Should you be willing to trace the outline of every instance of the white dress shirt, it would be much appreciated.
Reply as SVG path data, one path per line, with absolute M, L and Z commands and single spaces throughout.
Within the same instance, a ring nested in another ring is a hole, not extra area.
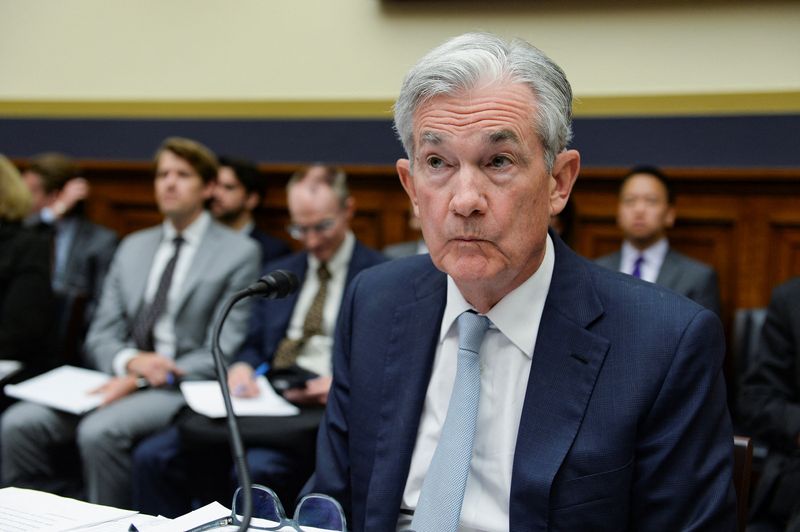
M 190 267 L 204 235 L 211 222 L 211 216 L 204 210 L 200 216 L 180 234 L 184 240 L 172 276 L 165 309 L 155 322 L 153 329 L 154 348 L 157 353 L 168 358 L 174 358 L 176 350 L 175 318 L 177 310 L 176 306 L 184 282 L 188 274 Z M 166 219 L 162 225 L 162 239 L 156 251 L 149 273 L 144 296 L 144 305 L 149 305 L 154 298 L 164 269 L 175 252 L 174 240 L 178 233 L 170 221 Z M 127 371 L 126 366 L 131 359 L 140 353 L 136 348 L 125 348 L 116 355 L 113 363 L 114 371 L 117 375 L 125 375 Z
M 327 285 L 327 293 L 323 310 L 323 318 L 322 329 L 324 334 L 311 337 L 301 348 L 296 361 L 297 365 L 322 376 L 328 376 L 332 374 L 331 361 L 334 329 L 342 300 L 350 262 L 355 244 L 355 238 L 352 232 L 348 231 L 342 244 L 327 263 L 327 268 L 331 276 Z M 286 336 L 291 339 L 298 339 L 302 337 L 305 318 L 318 291 L 320 283 L 317 272 L 321 262 L 309 252 L 308 257 L 308 270 L 291 317 Z
M 627 240 L 623 242 L 621 250 L 620 271 L 627 274 L 632 275 L 635 265 L 636 259 L 641 255 L 644 259 L 640 267 L 640 279 L 655 283 L 669 248 L 668 240 L 663 238 L 641 252 Z
M 491 323 L 480 348 L 481 370 L 481 388 L 477 424 L 470 470 L 460 517 L 460 531 L 508 531 L 512 469 L 517 436 L 538 330 L 554 267 L 554 251 L 552 241 L 548 235 L 545 256 L 539 269 L 521 285 L 508 294 L 486 314 Z M 459 291 L 452 278 L 447 278 L 447 297 L 433 369 L 426 396 L 408 476 L 402 500 L 402 509 L 416 508 L 424 478 L 432 459 L 445 419 L 456 373 L 458 344 L 457 316 L 472 308 Z M 411 516 L 400 513 L 398 530 L 410 526 Z

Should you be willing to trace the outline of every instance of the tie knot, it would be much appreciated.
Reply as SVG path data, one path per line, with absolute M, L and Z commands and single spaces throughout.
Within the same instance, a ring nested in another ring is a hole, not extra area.
M 467 311 L 458 316 L 459 338 L 459 348 L 468 350 L 475 353 L 479 352 L 483 337 L 490 324 L 490 320 L 485 316 L 481 316 L 471 311 Z
M 179 249 L 184 242 L 185 244 L 185 240 L 181 235 L 177 235 L 173 240 L 174 248 Z
M 327 281 L 331 278 L 331 274 L 327 268 L 327 263 L 321 263 L 317 271 L 317 275 L 320 281 Z

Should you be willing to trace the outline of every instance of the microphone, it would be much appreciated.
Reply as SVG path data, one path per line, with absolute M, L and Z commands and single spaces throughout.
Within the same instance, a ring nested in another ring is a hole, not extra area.
M 240 300 L 256 295 L 260 295 L 269 299 L 283 298 L 297 290 L 299 284 L 296 275 L 286 270 L 276 270 L 264 276 L 258 281 L 246 289 L 233 294 L 221 313 L 213 331 L 212 351 L 217 377 L 222 393 L 226 411 L 229 440 L 233 457 L 237 470 L 244 499 L 244 504 L 239 531 L 243 532 L 247 530 L 252 516 L 252 483 L 245 459 L 245 453 L 237 420 L 233 411 L 227 379 L 227 373 L 223 361 L 223 354 L 220 344 L 220 335 L 223 324 L 233 306 Z
M 247 288 L 248 296 L 259 295 L 267 299 L 274 299 L 283 298 L 297 290 L 299 286 L 297 276 L 292 272 L 285 270 L 276 270 L 267 274 Z

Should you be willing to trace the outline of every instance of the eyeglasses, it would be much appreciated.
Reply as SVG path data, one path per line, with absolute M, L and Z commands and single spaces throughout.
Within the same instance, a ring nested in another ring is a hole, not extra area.
M 308 233 L 313 232 L 318 234 L 327 232 L 329 230 L 336 224 L 336 218 L 329 218 L 312 225 L 302 225 L 293 223 L 287 226 L 287 230 L 292 238 L 298 240 L 302 240 Z
M 252 517 L 249 528 L 259 530 L 280 530 L 287 526 L 298 532 L 346 532 L 346 521 L 342 507 L 335 499 L 323 494 L 308 494 L 301 499 L 296 508 L 293 520 L 286 516 L 283 506 L 275 492 L 264 486 L 256 484 L 251 489 L 253 505 Z M 232 525 L 237 526 L 241 524 L 242 515 L 238 511 L 244 507 L 244 495 L 240 486 L 234 494 L 231 515 L 199 526 L 191 529 L 186 532 L 199 532 Z

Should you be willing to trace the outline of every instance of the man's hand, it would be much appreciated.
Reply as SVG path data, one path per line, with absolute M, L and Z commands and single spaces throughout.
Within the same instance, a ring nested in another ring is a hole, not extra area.
M 306 386 L 303 388 L 294 388 L 286 390 L 283 395 L 290 402 L 303 405 L 324 405 L 327 403 L 328 393 L 330 389 L 332 381 L 332 377 L 329 376 L 325 377 L 319 377 L 306 381 Z
M 228 369 L 227 375 L 228 385 L 231 395 L 235 397 L 253 398 L 258 396 L 260 392 L 255 379 L 255 373 L 252 367 L 247 362 L 237 362 Z
M 59 193 L 51 208 L 56 217 L 60 219 L 73 208 L 78 202 L 87 198 L 89 194 L 90 188 L 88 181 L 80 176 L 67 181 Z
M 155 387 L 159 387 L 169 383 L 174 377 L 182 375 L 182 371 L 176 366 L 174 360 L 163 356 L 153 352 L 144 352 L 130 360 L 127 365 L 127 371 L 135 377 L 140 376 L 145 378 L 150 386 Z
M 123 377 L 113 377 L 108 382 L 96 389 L 91 391 L 92 394 L 102 394 L 103 398 L 102 405 L 105 406 L 134 392 L 137 390 L 137 378 L 132 375 L 127 375 Z

